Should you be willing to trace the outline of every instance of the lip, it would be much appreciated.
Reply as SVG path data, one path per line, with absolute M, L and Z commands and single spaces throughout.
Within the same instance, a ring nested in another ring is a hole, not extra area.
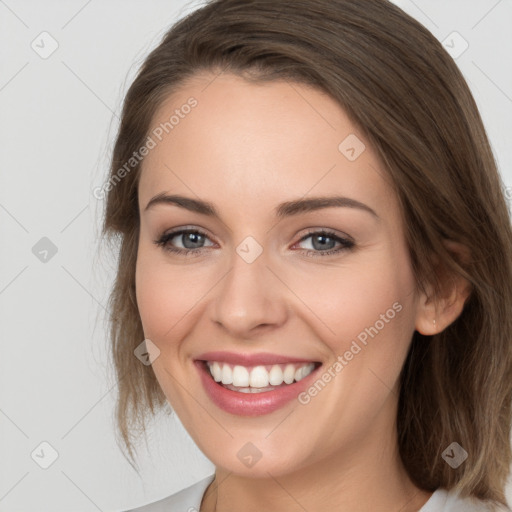
M 322 365 L 320 364 L 307 376 L 297 382 L 279 387 L 271 391 L 256 393 L 244 393 L 230 390 L 224 387 L 213 379 L 207 366 L 204 360 L 195 360 L 194 363 L 199 372 L 202 384 L 207 395 L 213 403 L 223 410 L 234 415 L 241 416 L 258 416 L 271 413 L 283 407 L 288 403 L 297 398 L 299 394 L 305 390 L 317 378 L 318 372 Z M 297 362 L 311 362 L 311 360 L 295 360 Z M 221 361 L 230 362 L 224 359 L 220 358 Z M 284 362 L 292 362 L 289 358 Z M 220 359 L 213 358 L 209 361 Z M 237 362 L 241 362 L 238 357 Z M 251 359 L 251 364 L 255 359 Z M 263 361 L 268 362 L 268 358 Z
M 210 351 L 202 354 L 196 357 L 196 360 L 224 362 L 231 364 L 252 367 L 250 366 L 292 363 L 302 363 L 315 362 L 311 359 L 304 359 L 291 356 L 280 355 L 269 353 L 265 353 L 261 352 L 252 354 L 248 353 L 244 354 L 225 351 Z

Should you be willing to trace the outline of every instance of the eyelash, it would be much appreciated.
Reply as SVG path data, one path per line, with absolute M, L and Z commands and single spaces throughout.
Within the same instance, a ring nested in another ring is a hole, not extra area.
M 206 248 L 204 247 L 193 249 L 184 249 L 173 247 L 168 242 L 179 235 L 194 233 L 199 234 L 207 238 L 209 237 L 206 233 L 198 229 L 180 229 L 162 235 L 153 242 L 164 250 L 176 254 L 186 256 L 200 256 Z M 313 235 L 325 235 L 342 244 L 342 247 L 337 248 L 324 251 L 310 250 L 305 250 L 308 257 L 322 257 L 340 253 L 343 251 L 352 249 L 355 245 L 354 241 L 337 236 L 333 231 L 326 229 L 321 230 L 311 230 L 296 243 L 302 242 Z

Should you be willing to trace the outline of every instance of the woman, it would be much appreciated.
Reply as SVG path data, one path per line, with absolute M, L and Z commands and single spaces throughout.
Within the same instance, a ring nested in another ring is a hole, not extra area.
M 145 417 L 168 402 L 203 453 L 216 465 L 215 474 L 176 495 L 138 509 L 142 511 L 172 510 L 228 511 L 235 510 L 357 510 L 417 512 L 500 510 L 506 506 L 504 488 L 511 460 L 510 423 L 512 300 L 512 232 L 501 183 L 478 110 L 463 77 L 440 43 L 422 26 L 386 0 L 284 0 L 213 0 L 175 24 L 147 59 L 126 96 L 108 183 L 104 233 L 121 241 L 117 277 L 111 297 L 113 354 L 119 381 L 118 424 L 129 454 L 133 457 L 133 431 L 145 426 Z

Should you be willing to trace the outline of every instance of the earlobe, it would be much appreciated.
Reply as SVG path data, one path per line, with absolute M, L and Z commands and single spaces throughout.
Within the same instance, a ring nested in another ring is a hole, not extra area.
M 442 289 L 441 296 L 435 297 L 431 285 L 427 286 L 426 291 L 421 293 L 418 305 L 415 329 L 420 333 L 424 335 L 434 335 L 440 333 L 456 320 L 462 312 L 465 304 L 471 293 L 471 284 L 462 276 L 458 274 L 450 273 L 445 269 L 443 270 L 438 269 L 438 275 Z M 469 263 L 469 255 L 466 247 L 453 241 L 445 240 L 443 243 L 462 265 Z
M 431 298 L 432 296 L 432 291 L 430 285 L 426 291 L 421 293 L 418 303 L 415 328 L 420 334 L 431 336 L 437 333 L 439 328 L 438 313 L 435 300 Z

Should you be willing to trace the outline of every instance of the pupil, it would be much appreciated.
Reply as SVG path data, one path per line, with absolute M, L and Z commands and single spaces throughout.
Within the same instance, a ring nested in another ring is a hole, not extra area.
M 201 239 L 202 239 L 202 235 L 197 233 L 187 233 L 184 239 L 184 244 L 185 248 L 195 248 L 200 247 Z M 192 246 L 188 245 L 188 242 L 192 242 Z M 193 243 L 197 244 L 199 245 L 193 245 L 195 244 Z
M 331 237 L 323 235 L 318 235 L 315 237 L 313 237 L 313 245 L 315 249 L 325 249 L 326 247 L 325 240 L 331 240 L 333 243 L 334 241 Z M 316 244 L 316 242 L 320 240 L 323 240 L 323 243 L 322 241 L 318 247 Z M 328 247 L 331 248 L 333 247 Z

